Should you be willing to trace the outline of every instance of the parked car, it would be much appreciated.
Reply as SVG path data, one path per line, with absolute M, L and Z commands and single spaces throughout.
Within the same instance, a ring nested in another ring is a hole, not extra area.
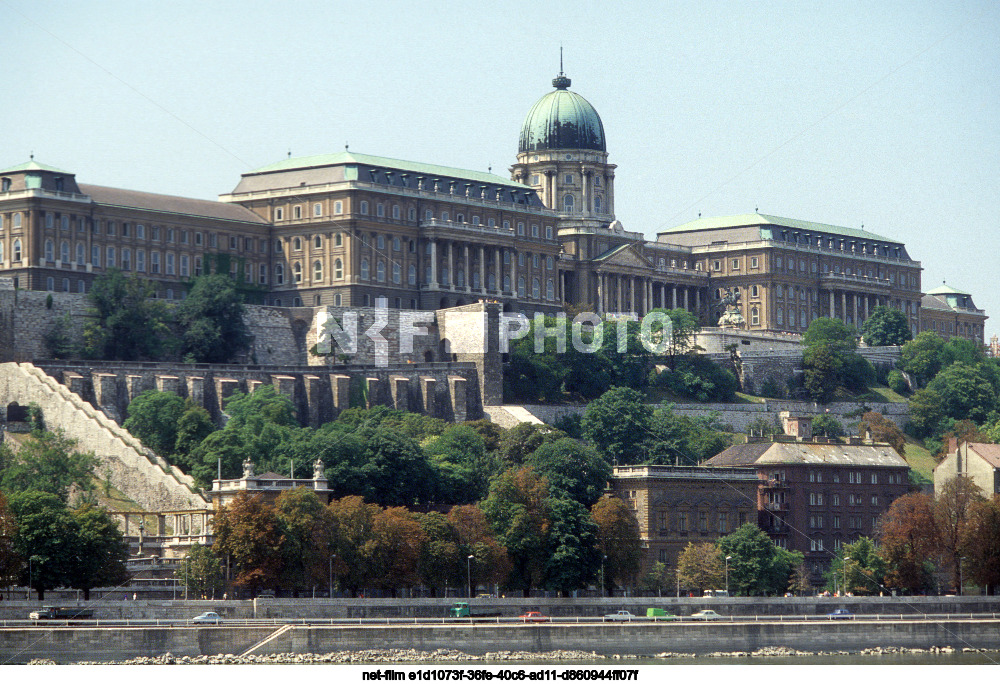
M 192 624 L 193 623 L 221 624 L 223 621 L 221 617 L 217 612 L 205 612 L 191 619 Z
M 716 612 L 712 610 L 702 610 L 692 614 L 691 618 L 697 620 L 703 620 L 707 621 L 712 620 L 720 620 L 724 618 Z
M 546 622 L 550 621 L 550 618 L 537 611 L 530 611 L 518 617 L 525 623 L 532 622 Z
M 663 620 L 667 621 L 676 620 L 677 616 L 668 612 L 661 608 L 651 608 L 653 607 L 647 609 L 646 617 L 655 620 Z
M 620 610 L 615 613 L 604 615 L 604 621 L 631 621 L 638 618 L 627 610 Z
M 854 619 L 854 614 L 846 608 L 839 608 L 827 614 L 828 618 L 833 619 Z

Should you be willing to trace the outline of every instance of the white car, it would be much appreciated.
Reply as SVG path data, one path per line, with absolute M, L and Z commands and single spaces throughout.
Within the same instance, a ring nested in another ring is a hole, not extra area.
M 701 610 L 691 615 L 691 619 L 698 620 L 703 620 L 707 621 L 712 620 L 720 620 L 724 618 L 713 610 Z
M 637 617 L 628 611 L 624 610 L 620 610 L 615 613 L 604 615 L 604 621 L 631 621 L 637 619 Z
M 193 623 L 221 624 L 223 621 L 220 615 L 215 612 L 205 612 L 191 619 L 192 624 Z

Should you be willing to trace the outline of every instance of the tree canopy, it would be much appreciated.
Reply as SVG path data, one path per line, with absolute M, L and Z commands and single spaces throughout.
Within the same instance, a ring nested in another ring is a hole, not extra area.
M 187 359 L 203 363 L 229 363 L 249 347 L 251 337 L 245 322 L 244 298 L 233 278 L 227 275 L 216 273 L 196 278 L 187 297 L 177 306 L 176 319 L 182 330 L 182 353 Z
M 902 345 L 912 339 L 912 334 L 907 316 L 898 308 L 878 305 L 872 310 L 869 317 L 862 323 L 862 332 L 864 343 L 870 347 L 881 346 L 895 346 Z
M 87 295 L 97 319 L 87 324 L 84 329 L 84 353 L 91 358 L 128 361 L 143 360 L 156 360 L 169 353 L 171 340 L 169 325 L 170 317 L 165 305 L 162 301 L 154 299 L 156 288 L 152 282 L 128 276 L 113 268 L 95 279 Z

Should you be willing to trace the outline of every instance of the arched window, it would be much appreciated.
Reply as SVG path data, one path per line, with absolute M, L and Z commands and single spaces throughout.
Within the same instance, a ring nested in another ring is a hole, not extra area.
M 565 213 L 572 213 L 574 210 L 574 197 L 570 194 L 566 194 L 563 199 L 563 208 Z
M 751 325 L 757 326 L 760 322 L 759 311 L 756 307 L 751 310 Z
M 21 228 L 22 222 L 21 214 L 22 213 L 18 212 L 13 215 L 12 222 L 12 228 L 15 229 Z
M 343 279 L 343 264 L 342 260 L 338 258 L 334 263 L 334 279 Z
M 398 236 L 393 238 L 392 243 L 392 247 L 393 251 L 401 251 L 401 241 Z
M 378 282 L 385 282 L 386 273 L 385 268 L 385 263 L 382 261 L 378 261 L 376 267 L 376 278 Z
M 55 291 L 55 282 L 54 277 L 47 277 L 46 282 L 46 289 L 49 291 Z
M 44 254 L 46 261 L 54 261 L 54 244 L 52 240 L 46 239 L 44 247 Z
M 488 285 L 487 286 L 489 291 L 495 291 L 496 287 L 496 278 L 494 274 L 490 273 L 487 277 L 487 281 Z
M 60 260 L 64 263 L 69 263 L 70 259 L 70 249 L 68 241 L 63 240 L 60 245 Z
M 548 256 L 547 258 L 546 256 L 546 269 L 549 270 L 553 270 L 554 268 L 554 260 L 552 256 Z
M 318 282 L 322 280 L 323 276 L 323 270 L 322 261 L 316 260 L 313 265 L 313 281 Z
M 392 261 L 392 280 L 394 284 L 401 284 L 401 264 L 397 261 Z
M 548 278 L 546 286 L 546 299 L 551 301 L 555 299 L 555 294 L 554 281 L 552 278 Z
M 752 285 L 750 290 L 750 294 L 751 298 L 758 298 L 759 296 L 759 289 L 757 285 Z
M 259 264 L 258 279 L 260 284 L 267 284 L 267 268 L 266 264 Z M 187 258 L 182 256 L 181 261 L 181 268 L 182 272 L 181 275 L 184 275 L 185 265 L 184 259 Z
M 392 210 L 392 218 L 398 221 L 401 217 L 401 211 L 399 205 L 393 205 Z
M 511 288 L 511 283 L 509 275 L 505 275 L 503 279 L 503 292 L 510 292 Z
M 442 211 L 441 216 L 441 220 L 444 221 L 449 221 L 450 219 L 450 213 L 447 211 Z
M 22 250 L 21 243 L 20 239 L 15 239 L 13 243 L 12 256 L 12 261 L 17 262 L 21 261 L 22 257 Z
M 360 213 L 363 215 L 367 215 L 369 212 L 369 205 L 368 201 L 360 201 Z
M 338 232 L 334 234 L 334 247 L 341 247 L 343 244 L 343 237 L 342 233 Z
M 525 296 L 525 280 L 523 276 L 518 278 L 518 290 L 517 295 L 522 298 Z
M 302 242 L 300 237 L 295 237 L 293 240 L 293 249 L 296 251 L 300 251 L 302 248 Z
M 416 219 L 416 209 L 412 207 L 408 209 L 408 220 L 411 221 L 415 221 Z
M 360 275 L 362 280 L 369 280 L 370 270 L 369 262 L 367 258 L 362 258 L 360 268 Z
M 77 243 L 76 248 L 76 261 L 77 265 L 81 266 L 85 266 L 86 260 L 85 245 L 82 243 Z
M 411 264 L 408 268 L 408 284 L 414 287 L 417 283 L 417 270 L 415 265 Z
M 518 222 L 517 227 L 517 235 L 522 236 L 526 235 L 525 234 L 525 224 L 522 222 Z
M 385 215 L 385 211 L 384 204 L 381 203 L 377 203 L 376 212 L 377 216 L 380 217 L 384 217 Z
M 320 235 L 316 235 L 314 238 L 314 248 L 319 249 L 322 247 L 322 239 Z
M 783 309 L 779 308 L 778 308 L 776 312 L 776 316 L 777 324 L 779 325 L 783 325 L 784 320 L 783 319 Z
M 295 262 L 293 265 L 293 283 L 302 283 L 302 267 L 300 262 Z
M 60 223 L 62 231 L 69 231 L 69 215 L 62 215 Z M 66 281 L 67 285 L 68 287 L 68 281 Z
M 274 270 L 275 276 L 274 278 L 275 284 L 279 285 L 283 284 L 284 280 L 284 268 L 283 264 L 275 264 L 275 268 Z
M 377 235 L 376 240 L 377 250 L 385 250 L 385 235 Z
M 532 298 L 536 299 L 540 299 L 540 283 L 538 278 L 533 278 L 532 283 Z
M 86 284 L 84 280 L 81 279 L 77 281 L 77 289 L 78 293 L 83 294 L 86 292 Z

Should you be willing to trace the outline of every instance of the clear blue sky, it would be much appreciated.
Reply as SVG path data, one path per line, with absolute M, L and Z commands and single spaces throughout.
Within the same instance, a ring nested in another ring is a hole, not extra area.
M 346 141 L 358 152 L 502 173 L 514 161 L 520 124 L 533 102 L 551 89 L 561 42 L 572 87 L 596 107 L 604 122 L 611 161 L 617 164 L 616 210 L 625 227 L 654 238 L 656 231 L 704 215 L 727 215 L 754 211 L 866 229 L 904 241 L 922 265 L 925 292 L 947 279 L 990 313 L 986 336 L 1000 333 L 1000 289 L 996 286 L 1000 248 L 1000 2 L 496 2 L 72 2 L 0 0 L 3 103 L 0 107 L 0 167 L 22 163 L 33 150 L 38 161 L 76 173 L 81 182 L 208 198 L 232 190 L 241 172 L 285 158 L 339 151 Z

